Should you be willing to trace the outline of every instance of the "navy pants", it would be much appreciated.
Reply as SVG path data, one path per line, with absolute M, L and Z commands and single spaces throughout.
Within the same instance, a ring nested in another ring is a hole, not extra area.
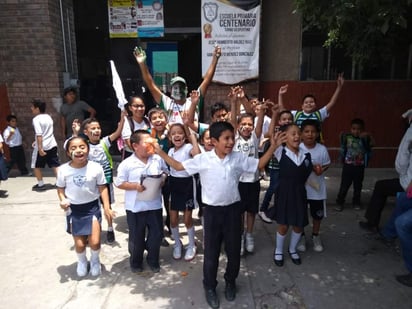
M 135 213 L 128 210 L 126 212 L 129 231 L 128 249 L 130 254 L 130 264 L 131 268 L 142 268 L 144 250 L 147 249 L 147 263 L 153 267 L 159 267 L 159 259 L 160 247 L 163 236 L 162 209 L 152 210 L 139 212 Z M 148 232 L 146 240 L 146 228 Z
M 206 205 L 204 208 L 204 245 L 203 284 L 205 289 L 215 289 L 217 285 L 217 272 L 219 264 L 219 257 L 222 243 L 223 241 L 227 259 L 226 271 L 224 275 L 225 281 L 234 284 L 239 272 L 240 266 L 241 223 L 241 214 L 239 202 L 226 206 L 214 206 Z
M 342 171 L 341 182 L 339 192 L 337 198 L 337 204 L 344 204 L 346 195 L 351 185 L 353 184 L 353 194 L 352 203 L 355 205 L 359 205 L 361 202 L 361 193 L 364 176 L 364 166 L 355 166 L 347 164 L 343 164 Z

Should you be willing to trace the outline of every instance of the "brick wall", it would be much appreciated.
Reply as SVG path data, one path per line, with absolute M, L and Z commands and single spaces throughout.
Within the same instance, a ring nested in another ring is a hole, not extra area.
M 67 68 L 64 55 L 63 40 L 60 14 L 61 10 L 59 0 L 10 0 L 0 2 L 0 84 L 6 86 L 8 95 L 9 110 L 17 116 L 24 140 L 24 144 L 29 149 L 34 137 L 31 125 L 32 114 L 30 108 L 30 102 L 32 98 L 40 98 L 46 101 L 47 105 L 46 112 L 50 114 L 55 121 L 55 131 L 57 138 L 61 139 L 59 127 L 58 113 L 52 103 L 52 98 L 60 98 L 63 85 L 62 72 L 72 68 L 77 73 L 77 63 L 73 61 L 68 62 L 71 68 Z M 68 52 L 69 59 L 76 59 L 75 49 L 75 42 L 72 4 L 72 0 L 62 0 L 63 6 L 64 23 L 66 31 L 66 46 L 73 47 Z M 2 119 L 6 116 L 2 109 L 1 114 Z M 67 31 L 70 26 L 70 32 Z

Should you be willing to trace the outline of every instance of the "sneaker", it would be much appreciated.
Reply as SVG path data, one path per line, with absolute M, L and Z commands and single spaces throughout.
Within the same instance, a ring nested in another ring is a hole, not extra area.
M 344 207 L 343 204 L 338 204 L 334 207 L 334 211 L 335 210 L 339 212 L 343 211 Z
M 270 218 L 267 217 L 264 211 L 260 211 L 259 210 L 258 215 L 263 222 L 270 224 L 273 222 Z
M 46 190 L 46 186 L 44 185 L 40 186 L 37 184 L 32 187 L 32 191 L 42 191 Z
M 173 248 L 173 259 L 177 260 L 181 259 L 182 255 L 182 244 L 180 243 L 176 244 L 175 244 Z
M 90 272 L 91 276 L 99 276 L 101 273 L 101 266 L 100 261 L 92 262 L 91 260 L 90 268 Z
M 318 252 L 322 252 L 323 250 L 323 246 L 319 235 L 317 236 L 312 236 L 313 243 L 314 247 L 313 246 L 314 251 Z
M 114 231 L 107 231 L 107 243 L 109 244 L 113 244 L 115 240 L 115 238 Z
M 79 277 L 83 277 L 87 275 L 87 268 L 88 264 L 86 259 L 85 261 L 78 261 L 77 268 L 77 274 Z
M 246 233 L 245 242 L 245 247 L 247 252 L 252 253 L 253 253 L 254 249 L 254 239 L 252 234 L 250 233 Z
M 306 239 L 305 235 L 302 235 L 299 241 L 297 246 L 297 250 L 301 252 L 305 252 L 306 250 Z
M 245 247 L 244 249 L 245 241 L 245 235 L 243 232 L 241 238 L 241 243 L 240 256 L 243 256 L 244 255 L 244 251 Z
M 192 246 L 188 246 L 186 250 L 185 255 L 184 257 L 185 261 L 190 261 L 194 259 L 196 255 L 197 251 L 196 245 Z

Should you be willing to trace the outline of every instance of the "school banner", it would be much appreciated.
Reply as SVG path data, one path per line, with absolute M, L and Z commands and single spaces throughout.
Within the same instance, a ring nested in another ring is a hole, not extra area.
M 259 72 L 259 42 L 260 20 L 260 1 L 238 0 L 202 0 L 201 5 L 202 47 L 202 73 L 204 77 L 211 62 L 214 46 L 218 44 L 221 48 L 222 52 L 213 80 L 227 84 L 235 84 L 248 79 L 258 78 Z
M 164 37 L 164 32 L 163 5 L 163 0 L 154 1 L 152 0 L 108 0 L 109 34 L 110 38 L 126 38 L 149 37 Z
M 163 0 L 159 1 L 147 0 L 137 1 L 137 25 L 138 37 L 163 37 L 164 35 Z

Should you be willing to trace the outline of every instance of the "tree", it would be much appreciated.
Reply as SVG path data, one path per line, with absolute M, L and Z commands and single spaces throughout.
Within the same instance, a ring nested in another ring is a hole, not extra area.
M 401 45 L 406 46 L 412 44 L 411 27 L 407 22 L 411 23 L 412 18 L 412 0 L 295 0 L 296 6 L 296 12 L 301 13 L 303 20 L 303 30 L 316 28 L 327 34 L 327 38 L 323 45 L 326 47 L 341 47 L 346 50 L 346 54 L 352 58 L 353 67 L 358 69 L 361 74 L 363 66 L 367 65 L 372 66 L 382 61 L 386 61 L 390 60 L 396 48 Z M 353 78 L 355 70 L 352 70 Z

